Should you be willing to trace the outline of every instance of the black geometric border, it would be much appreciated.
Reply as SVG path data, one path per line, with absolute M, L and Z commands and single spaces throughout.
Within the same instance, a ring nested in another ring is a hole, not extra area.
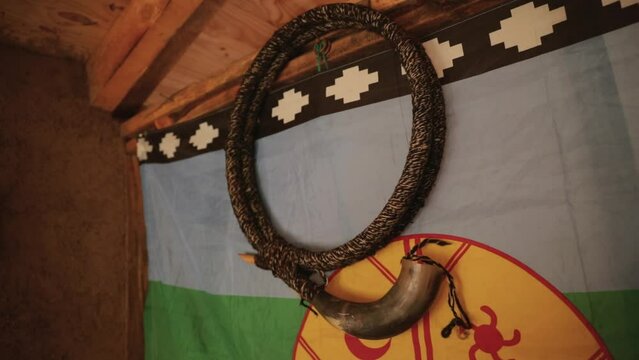
M 464 79 L 540 55 L 634 23 L 639 22 L 639 5 L 632 5 L 622 9 L 619 1 L 603 7 L 602 0 L 533 0 L 535 7 L 546 5 L 552 10 L 564 6 L 567 20 L 554 25 L 554 32 L 542 38 L 542 45 L 519 53 L 516 47 L 506 49 L 503 44 L 491 46 L 488 34 L 500 29 L 500 21 L 511 17 L 511 9 L 530 2 L 530 0 L 516 0 L 464 21 L 431 34 L 420 41 L 437 38 L 440 43 L 450 41 L 451 46 L 463 43 L 464 56 L 454 60 L 454 67 L 444 70 L 444 77 L 439 80 L 444 84 Z M 398 57 L 390 50 L 321 73 L 289 86 L 271 91 L 264 105 L 257 137 L 263 137 L 285 130 L 321 116 L 410 94 L 407 81 L 402 74 Z M 141 163 L 163 163 L 181 160 L 203 153 L 222 149 L 228 132 L 228 120 L 231 109 L 227 108 L 162 130 L 148 132 L 141 135 L 154 148 Z M 358 101 L 345 104 L 325 95 L 326 87 L 334 84 L 335 79 L 341 76 L 342 70 L 356 65 L 371 72 L 378 72 L 379 81 L 371 85 Z M 271 109 L 276 106 L 283 93 L 292 88 L 313 99 L 292 122 L 285 124 L 271 116 Z M 202 122 L 207 122 L 219 130 L 219 135 L 204 150 L 198 150 L 188 142 Z M 169 159 L 158 148 L 164 135 L 171 132 L 181 139 L 174 156 Z

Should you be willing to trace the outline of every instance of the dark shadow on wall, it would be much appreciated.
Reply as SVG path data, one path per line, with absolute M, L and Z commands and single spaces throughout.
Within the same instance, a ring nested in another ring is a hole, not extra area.
M 34 54 L 0 44 L 0 353 L 14 359 L 127 359 L 129 326 L 128 315 L 127 238 L 126 159 L 117 124 L 108 114 L 89 107 L 83 64 Z

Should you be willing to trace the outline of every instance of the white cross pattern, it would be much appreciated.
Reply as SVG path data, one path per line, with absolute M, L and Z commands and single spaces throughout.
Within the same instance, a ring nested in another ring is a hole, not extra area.
M 518 52 L 522 52 L 533 48 L 542 45 L 541 37 L 554 33 L 553 25 L 567 20 L 565 8 L 562 6 L 551 11 L 548 4 L 536 7 L 532 1 L 511 10 L 511 17 L 500 22 L 501 29 L 490 33 L 489 37 L 492 46 L 503 43 L 506 49 L 517 46 Z
M 602 0 L 602 6 L 607 6 L 616 2 L 620 2 L 621 8 L 623 8 L 627 7 L 631 5 L 639 4 L 639 0 Z
M 190 137 L 189 142 L 194 147 L 198 150 L 204 150 L 213 140 L 219 136 L 219 130 L 211 125 L 205 122 L 199 124 L 199 126 L 197 130 L 194 135 Z
M 378 72 L 369 73 L 367 69 L 360 70 L 358 65 L 344 70 L 343 69 L 342 76 L 336 79 L 333 85 L 326 88 L 326 97 L 334 96 L 336 100 L 342 100 L 344 104 L 360 100 L 363 93 L 369 91 L 369 85 L 379 82 Z
M 453 46 L 450 45 L 450 41 L 446 41 L 441 44 L 437 38 L 435 38 L 423 43 L 423 46 L 430 59 L 433 66 L 439 78 L 444 77 L 444 70 L 453 67 L 453 60 L 464 56 L 464 53 L 462 44 L 458 44 Z
M 283 93 L 283 97 L 278 102 L 277 106 L 272 108 L 272 117 L 276 117 L 285 124 L 294 120 L 297 114 L 301 113 L 303 107 L 309 104 L 309 95 L 303 95 L 301 91 L 297 92 L 292 88 Z
M 160 143 L 159 148 L 162 153 L 169 159 L 174 158 L 176 150 L 180 143 L 180 140 L 174 133 L 170 132 L 163 137 Z
M 136 153 L 139 160 L 142 161 L 147 160 L 148 156 L 148 152 L 149 153 L 153 151 L 153 147 L 144 137 L 140 137 L 137 141 L 136 146 Z

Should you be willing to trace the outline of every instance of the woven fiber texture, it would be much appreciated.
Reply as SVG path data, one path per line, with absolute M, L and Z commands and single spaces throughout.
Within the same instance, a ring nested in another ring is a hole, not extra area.
M 402 232 L 423 205 L 435 181 L 441 161 L 445 138 L 445 110 L 442 90 L 435 72 L 422 46 L 407 36 L 405 32 L 383 14 L 362 6 L 350 4 L 334 4 L 319 7 L 300 15 L 279 29 L 263 47 L 244 76 L 232 113 L 226 145 L 226 175 L 232 207 L 242 230 L 257 252 L 256 265 L 269 270 L 301 295 L 303 299 L 310 301 L 324 287 L 308 279 L 314 271 L 327 271 L 346 266 L 373 254 Z M 335 248 L 324 251 L 311 251 L 291 245 L 278 233 L 265 209 L 258 187 L 255 168 L 255 137 L 259 114 L 269 88 L 288 61 L 304 45 L 331 31 L 345 28 L 368 30 L 379 34 L 391 44 L 400 57 L 412 90 L 413 124 L 409 150 L 401 176 L 389 200 L 375 219 L 353 239 Z

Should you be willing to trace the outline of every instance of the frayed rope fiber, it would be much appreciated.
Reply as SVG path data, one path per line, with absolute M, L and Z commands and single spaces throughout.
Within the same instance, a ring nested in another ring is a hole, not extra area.
M 308 278 L 315 271 L 328 271 L 343 267 L 372 255 L 401 233 L 422 206 L 435 181 L 440 166 L 445 138 L 445 110 L 442 89 L 432 65 L 422 46 L 384 15 L 366 7 L 350 4 L 332 4 L 313 9 L 295 18 L 274 33 L 258 54 L 243 78 L 230 119 L 228 139 L 225 146 L 227 183 L 233 209 L 242 230 L 257 252 L 256 265 L 269 270 L 308 301 L 321 291 L 324 285 L 317 284 Z M 346 28 L 371 31 L 381 35 L 391 44 L 400 57 L 412 90 L 413 124 L 409 150 L 401 176 L 389 200 L 371 224 L 347 243 L 326 251 L 311 251 L 291 245 L 276 230 L 264 206 L 257 183 L 255 165 L 255 137 L 259 114 L 269 89 L 278 75 L 291 58 L 304 45 L 332 31 Z

